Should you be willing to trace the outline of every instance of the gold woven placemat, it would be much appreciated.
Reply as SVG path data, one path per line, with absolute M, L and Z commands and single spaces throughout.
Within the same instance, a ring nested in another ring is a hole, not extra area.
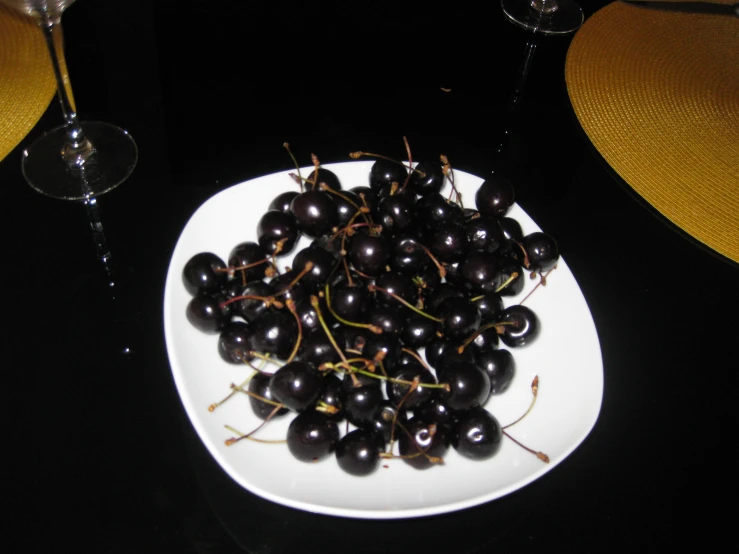
M 49 56 L 42 33 L 34 21 L 0 4 L 0 161 L 19 144 L 38 121 L 46 110 L 56 91 L 56 85 Z
M 575 112 L 586 134 L 603 157 L 625 182 L 671 222 L 717 252 L 739 263 L 739 19 L 735 17 L 662 12 L 640 8 L 615 1 L 601 9 L 585 22 L 573 38 L 566 60 L 567 89 Z

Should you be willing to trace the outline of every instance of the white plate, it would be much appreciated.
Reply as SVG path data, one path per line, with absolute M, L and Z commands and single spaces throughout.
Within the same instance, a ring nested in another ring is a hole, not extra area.
M 549 276 L 546 286 L 536 290 L 526 303 L 540 318 L 542 329 L 538 341 L 526 348 L 510 349 L 517 363 L 517 375 L 506 393 L 491 398 L 486 407 L 504 425 L 517 419 L 530 405 L 532 380 L 539 375 L 539 394 L 534 408 L 524 420 L 507 430 L 514 438 L 551 458 L 547 465 L 505 437 L 499 454 L 487 461 L 469 461 L 450 449 L 443 464 L 419 472 L 398 459 L 385 460 L 374 474 L 362 478 L 342 472 L 333 456 L 313 465 L 294 459 L 285 445 L 242 441 L 227 447 L 223 441 L 233 436 L 225 424 L 247 433 L 261 422 L 252 413 L 246 395 L 237 395 L 211 413 L 207 407 L 228 394 L 230 383 L 242 383 L 252 370 L 222 361 L 217 351 L 217 336 L 200 332 L 186 320 L 185 311 L 190 298 L 182 282 L 183 265 L 196 253 L 210 251 L 226 260 L 233 246 L 243 241 L 256 240 L 256 224 L 276 194 L 298 188 L 286 171 L 247 181 L 222 191 L 205 202 L 188 221 L 173 252 L 166 281 L 164 305 L 165 336 L 172 372 L 184 407 L 200 437 L 217 462 L 236 482 L 255 494 L 278 503 L 316 513 L 359 518 L 383 519 L 427 516 L 467 508 L 499 498 L 526 485 L 553 469 L 583 441 L 596 422 L 602 401 L 603 371 L 600 347 L 594 323 L 582 293 L 563 259 Z M 344 188 L 367 184 L 371 160 L 325 165 L 339 176 Z M 483 179 L 455 170 L 455 182 L 469 207 L 474 207 L 474 194 Z M 269 422 L 256 436 L 265 439 L 284 439 L 290 416 Z M 540 229 L 517 204 L 508 215 L 517 219 L 526 234 Z M 518 303 L 535 284 L 530 279 L 520 296 L 505 299 L 507 305 Z M 280 267 L 288 265 L 291 257 L 281 258 Z M 293 253 L 309 242 L 304 237 Z M 312 168 L 301 169 L 304 177 Z

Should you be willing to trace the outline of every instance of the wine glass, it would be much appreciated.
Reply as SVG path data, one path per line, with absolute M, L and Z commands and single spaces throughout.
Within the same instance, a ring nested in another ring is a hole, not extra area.
M 89 207 L 90 199 L 113 189 L 125 180 L 134 169 L 138 156 L 136 144 L 127 131 L 105 122 L 79 122 L 64 57 L 61 24 L 61 15 L 75 0 L 0 0 L 4 4 L 33 18 L 42 30 L 49 52 L 57 84 L 58 94 L 64 118 L 64 124 L 45 133 L 23 151 L 22 168 L 25 179 L 35 190 L 51 197 L 68 200 L 84 200 Z
M 507 18 L 524 29 L 547 35 L 558 35 L 572 33 L 581 26 L 584 20 L 584 15 L 580 6 L 572 0 L 501 0 L 502 9 Z

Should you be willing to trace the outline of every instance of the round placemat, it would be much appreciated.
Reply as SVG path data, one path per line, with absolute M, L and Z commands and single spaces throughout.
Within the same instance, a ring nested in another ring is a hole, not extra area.
M 739 263 L 739 17 L 691 14 L 649 10 L 617 1 L 604 7 L 587 20 L 572 39 L 566 62 L 567 89 L 575 112 L 585 132 L 597 150 L 622 179 L 659 212 L 683 231 L 727 258 Z
M 4 158 L 20 143 L 41 117 L 48 107 L 56 91 L 56 85 L 51 63 L 42 33 L 34 21 L 0 4 L 0 161 Z

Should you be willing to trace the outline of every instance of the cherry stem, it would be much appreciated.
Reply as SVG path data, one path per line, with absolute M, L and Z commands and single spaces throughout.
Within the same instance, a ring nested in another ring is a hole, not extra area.
M 362 323 L 351 322 L 340 317 L 332 308 L 330 294 L 330 288 L 327 282 L 324 288 L 324 295 L 327 307 L 329 311 L 335 319 L 344 325 L 357 328 L 365 328 L 376 334 L 383 334 L 383 329 L 375 325 Z
M 292 160 L 298 174 L 298 181 L 300 185 L 301 192 L 304 192 L 303 181 L 302 177 L 300 173 L 300 168 L 298 163 L 290 148 L 290 144 L 286 142 L 282 145 L 287 151 L 289 155 Z
M 349 153 L 350 158 L 354 159 L 358 159 L 364 156 L 384 159 L 404 166 L 404 167 L 412 172 L 419 174 L 421 177 L 425 177 L 425 173 L 410 166 L 404 163 L 386 156 L 378 154 L 360 151 L 358 151 Z
M 365 206 L 364 208 L 359 206 L 353 201 L 344 194 L 340 192 L 333 189 L 324 183 L 319 184 L 319 188 L 327 193 L 340 197 L 352 206 L 359 212 L 362 214 L 365 221 L 369 226 L 374 224 L 368 216 L 369 209 Z M 356 217 L 356 213 L 352 218 Z
M 513 282 L 515 279 L 519 277 L 519 273 L 517 272 L 513 272 L 509 278 L 494 291 L 494 293 L 498 293 Z
M 297 323 L 298 329 L 298 335 L 292 352 L 286 363 L 291 363 L 297 354 L 303 338 L 301 318 L 297 312 L 297 309 L 293 300 L 289 298 L 286 303 L 288 308 L 293 315 Z
M 502 433 L 511 440 L 519 446 L 525 450 L 535 455 L 537 458 L 546 463 L 549 463 L 550 460 L 548 456 L 542 452 L 538 452 L 524 445 L 511 436 L 511 435 L 504 430 L 503 429 Z
M 266 297 L 251 295 L 243 295 L 241 296 L 233 297 L 219 304 L 219 307 L 223 308 L 224 307 L 235 302 L 243 300 L 261 300 L 265 305 L 267 307 L 273 305 L 280 310 L 284 305 L 273 297 Z
M 454 177 L 453 170 L 446 156 L 442 155 L 441 154 L 440 159 L 443 165 L 442 171 L 449 181 L 451 185 L 453 191 L 456 195 L 456 201 L 462 209 L 464 208 L 462 200 L 462 196 L 456 187 L 454 181 Z M 449 198 L 451 200 L 451 193 Z
M 537 398 L 538 392 L 538 387 L 539 379 L 536 375 L 533 380 L 531 385 L 532 395 L 532 399 L 528 409 L 524 414 L 517 419 L 511 423 L 502 427 L 502 429 L 507 429 L 518 423 L 526 417 L 530 413 L 533 408 Z
M 440 262 L 434 257 L 430 251 L 425 245 L 418 243 L 418 246 L 420 246 L 438 268 L 440 277 L 445 279 L 446 274 L 446 270 Z
M 493 322 L 484 325 L 480 327 L 468 338 L 462 343 L 457 350 L 459 354 L 463 353 L 464 349 L 471 343 L 480 335 L 487 330 L 491 328 L 496 328 L 500 325 L 506 324 L 503 322 Z
M 539 286 L 547 284 L 546 283 L 546 278 L 551 272 L 555 270 L 557 266 L 554 266 L 554 267 L 541 276 L 541 278 L 539 282 L 524 298 L 519 304 L 523 304 L 534 292 Z
M 386 375 L 379 375 L 373 372 L 355 367 L 343 361 L 338 364 L 324 364 L 326 367 L 342 373 L 352 375 L 356 373 L 377 379 L 390 382 L 409 386 L 413 385 L 413 381 L 404 380 L 390 377 Z M 426 388 L 442 389 L 448 392 L 450 391 L 450 386 L 446 383 L 425 383 L 419 382 L 418 386 Z M 352 368 L 346 371 L 341 370 L 338 366 Z
M 431 371 L 431 369 L 427 363 L 419 354 L 415 352 L 411 349 L 403 346 L 402 351 L 407 353 L 414 357 L 420 363 L 428 370 Z
M 323 317 L 319 304 L 319 300 L 317 296 L 311 295 L 310 299 L 311 305 L 315 310 L 319 321 L 324 331 L 344 364 L 349 365 L 345 355 L 341 348 L 339 348 Z M 356 376 L 352 375 L 353 384 L 358 387 L 360 384 Z
M 389 449 L 388 451 L 392 452 L 392 447 L 394 440 L 394 433 L 397 420 L 398 413 L 400 412 L 400 409 L 412 392 L 416 390 L 420 383 L 420 378 L 416 376 L 408 390 L 401 399 L 399 403 L 398 403 L 394 412 L 391 427 L 391 431 L 389 443 Z
M 406 428 L 400 423 L 396 423 L 406 434 L 410 438 L 412 443 L 416 446 L 417 452 L 412 454 L 404 455 L 396 455 L 389 453 L 381 453 L 380 456 L 384 458 L 393 458 L 410 459 L 415 458 L 421 455 L 425 456 L 431 463 L 443 463 L 444 461 L 442 457 L 431 456 L 427 453 L 429 448 L 431 447 L 431 443 L 426 449 L 422 449 L 417 443 L 414 438 Z M 433 438 L 436 432 L 436 424 L 431 424 L 428 429 L 430 437 Z
M 240 434 L 240 436 L 236 438 L 231 438 L 226 440 L 225 443 L 226 446 L 230 446 L 244 439 L 248 439 L 257 432 L 269 422 L 284 406 L 285 405 L 276 405 L 273 409 L 264 420 L 254 429 L 250 432 L 246 434 Z
M 224 425 L 224 427 L 233 433 L 248 439 L 249 440 L 256 442 L 270 444 L 283 444 L 287 442 L 286 439 L 261 439 L 251 436 L 246 436 L 242 433 L 236 429 L 228 425 Z
M 408 302 L 398 295 L 389 291 L 385 288 L 379 287 L 373 284 L 369 284 L 368 288 L 371 292 L 378 291 L 384 293 L 398 301 L 413 311 L 427 318 L 442 324 L 443 320 L 440 318 L 438 318 L 426 313 Z
M 224 398 L 220 401 L 212 404 L 208 407 L 208 411 L 212 412 L 218 407 L 224 403 L 236 394 L 238 389 L 248 384 L 251 379 L 260 371 L 254 370 L 252 374 L 238 387 L 232 385 L 232 390 L 229 395 Z
M 317 182 L 318 182 L 319 170 L 320 162 L 317 156 L 313 152 L 311 155 L 311 160 L 314 166 L 314 177 L 313 181 L 307 180 L 305 181 L 311 183 L 312 187 L 312 190 L 314 190 Z

